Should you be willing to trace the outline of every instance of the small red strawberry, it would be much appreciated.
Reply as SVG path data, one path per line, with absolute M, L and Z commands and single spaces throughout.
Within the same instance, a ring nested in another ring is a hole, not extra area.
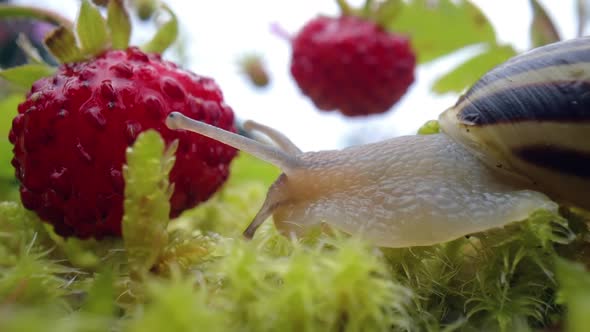
M 338 17 L 320 16 L 308 22 L 292 40 L 292 54 L 290 70 L 302 93 L 310 98 L 318 109 L 327 111 L 338 110 L 348 116 L 359 116 L 386 112 L 404 95 L 414 80 L 414 72 L 416 60 L 408 38 L 385 30 L 369 18 L 348 14 Z
M 52 224 L 59 235 L 83 237 L 121 236 L 121 222 L 123 211 L 124 182 L 122 172 L 127 147 L 132 145 L 139 133 L 148 129 L 156 129 L 168 144 L 178 139 L 179 145 L 176 155 L 176 162 L 170 174 L 170 182 L 174 184 L 170 215 L 173 217 L 207 199 L 218 189 L 228 176 L 230 162 L 236 153 L 235 149 L 201 136 L 168 130 L 164 121 L 169 112 L 178 111 L 226 130 L 235 131 L 233 111 L 224 101 L 222 93 L 214 81 L 179 68 L 174 63 L 164 60 L 156 53 L 143 52 L 138 48 L 119 43 L 119 49 L 95 48 L 97 54 L 88 59 L 63 64 L 50 76 L 39 79 L 32 86 L 25 101 L 20 105 L 9 136 L 10 142 L 15 145 L 13 163 L 20 185 L 21 199 L 25 207 L 35 211 L 44 220 Z M 60 36 L 68 33 L 58 29 L 47 41 L 49 48 L 60 58 L 83 55 L 83 49 L 65 52 L 63 46 L 69 40 Z M 81 16 L 96 8 L 84 1 Z

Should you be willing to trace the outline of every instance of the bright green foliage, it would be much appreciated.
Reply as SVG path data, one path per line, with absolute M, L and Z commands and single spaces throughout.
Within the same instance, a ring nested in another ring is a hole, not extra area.
M 0 200 L 16 199 L 18 193 L 17 188 L 17 184 L 14 175 L 14 169 L 10 163 L 13 155 L 12 152 L 12 143 L 11 145 L 7 138 L 12 124 L 12 119 L 16 116 L 18 104 L 22 101 L 22 97 L 16 95 L 12 95 L 0 100 L 0 139 L 0 153 Z
M 515 50 L 510 46 L 500 46 L 492 45 L 484 51 L 468 60 L 446 74 L 437 79 L 432 88 L 435 93 L 445 93 L 454 92 L 459 93 L 472 84 L 482 76 L 490 69 L 504 62 L 516 54 Z
M 319 232 L 295 242 L 279 234 L 270 222 L 263 225 L 252 241 L 243 240 L 241 233 L 264 199 L 266 187 L 279 172 L 274 168 L 242 153 L 232 165 L 232 178 L 211 200 L 167 223 L 168 177 L 172 155 L 156 132 L 145 132 L 129 152 L 125 176 L 127 187 L 125 246 L 118 240 L 99 241 L 63 240 L 54 234 L 31 213 L 15 203 L 0 203 L 0 331 L 17 331 L 22 328 L 63 331 L 195 331 L 212 330 L 235 331 L 440 331 L 444 329 L 467 331 L 489 330 L 520 331 L 559 324 L 563 311 L 554 294 L 559 291 L 567 306 L 585 310 L 583 287 L 569 270 L 557 269 L 559 285 L 555 279 L 556 268 L 552 263 L 557 255 L 588 263 L 586 216 L 575 210 L 563 210 L 561 217 L 545 211 L 538 211 L 522 222 L 439 245 L 406 249 L 378 249 L 339 233 L 330 236 Z M 266 183 L 254 181 L 258 177 Z
M 560 295 L 567 308 L 567 318 L 566 322 L 567 330 L 573 332 L 580 332 L 587 331 L 590 324 L 590 272 L 586 267 L 579 263 L 574 263 L 560 258 L 555 261 L 557 269 L 557 276 L 560 286 Z
M 199 289 L 196 281 L 191 278 L 186 278 L 176 275 L 172 278 L 172 282 L 152 281 L 147 284 L 148 296 L 148 304 L 134 315 L 133 319 L 126 323 L 123 331 L 130 332 L 161 331 L 176 331 L 180 332 L 193 331 L 228 331 L 228 320 L 232 318 L 226 315 L 222 310 L 215 310 L 208 301 L 210 294 L 205 287 Z
M 169 199 L 172 192 L 168 178 L 175 161 L 174 155 L 177 143 L 165 150 L 164 141 L 156 131 L 148 130 L 140 134 L 133 146 L 127 149 L 127 164 L 123 169 L 125 184 L 124 215 L 122 225 L 123 236 L 131 272 L 136 277 L 148 271 L 154 264 L 168 242 L 168 235 L 165 230 L 168 224 L 170 209 Z
M 19 204 L 15 202 L 0 202 L 0 266 L 4 265 L 9 266 L 17 263 L 23 254 L 32 252 L 30 248 L 36 248 L 38 252 L 43 252 L 49 249 L 53 244 L 44 226 L 35 214 L 25 209 Z
M 470 2 L 465 0 L 456 1 L 442 0 L 434 2 L 426 0 L 411 0 L 404 5 L 386 27 L 394 31 L 408 34 L 416 51 L 420 63 L 425 63 L 469 45 L 483 43 L 496 45 L 496 37 L 493 27 L 480 9 Z M 428 22 L 428 24 L 416 24 L 416 22 Z
M 51 75 L 55 72 L 55 68 L 50 67 L 46 65 L 36 64 L 28 64 L 17 67 L 14 67 L 6 69 L 0 71 L 0 76 L 1 78 L 9 81 L 14 84 L 26 89 L 30 88 L 33 83 L 39 79 Z
M 110 316 L 114 314 L 115 305 L 114 304 L 115 297 L 114 280 L 114 272 L 109 268 L 104 268 L 101 273 L 96 275 L 91 286 L 88 291 L 87 297 L 82 307 L 82 311 L 97 315 Z
M 378 20 L 387 28 L 396 33 L 407 34 L 417 55 L 419 63 L 426 63 L 459 50 L 468 46 L 479 45 L 484 46 L 484 51 L 441 76 L 433 86 L 433 91 L 437 93 L 460 92 L 470 86 L 486 72 L 516 54 L 511 46 L 499 45 L 496 39 L 496 34 L 492 25 L 482 11 L 472 2 L 465 0 L 456 1 L 444 0 L 434 2 L 426 0 L 411 0 L 407 2 L 397 0 L 385 1 Z
M 211 268 L 211 274 L 215 285 L 220 283 L 223 287 L 215 292 L 219 295 L 211 298 L 213 304 L 227 311 L 226 317 L 231 320 L 232 330 L 237 330 L 247 322 L 249 331 L 273 331 L 280 327 L 286 331 L 357 331 L 362 329 L 380 331 L 395 326 L 404 328 L 410 325 L 405 316 L 406 306 L 412 297 L 411 292 L 391 279 L 379 252 L 371 249 L 355 239 L 343 238 L 333 243 L 310 247 L 295 244 L 289 257 L 275 258 L 258 245 L 261 239 L 252 243 L 236 242 L 232 244 L 227 256 Z

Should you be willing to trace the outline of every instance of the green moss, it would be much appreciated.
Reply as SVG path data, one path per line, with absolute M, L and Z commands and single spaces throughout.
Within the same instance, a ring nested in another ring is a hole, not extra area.
M 133 146 L 127 150 L 127 164 L 123 170 L 125 181 L 125 187 L 124 214 L 122 224 L 123 237 L 129 263 L 129 268 L 133 278 L 139 278 L 154 266 L 168 242 L 168 234 L 166 230 L 169 221 L 170 207 L 169 201 L 172 191 L 168 180 L 170 171 L 175 163 L 174 155 L 177 144 L 176 142 L 164 152 L 164 141 L 156 131 L 149 130 L 140 134 Z
M 278 234 L 272 223 L 265 223 L 251 242 L 242 238 L 241 233 L 262 203 L 268 186 L 278 174 L 277 169 L 241 154 L 232 166 L 232 176 L 223 188 L 209 201 L 173 220 L 168 220 L 170 188 L 166 176 L 172 164 L 172 153 L 155 132 L 147 132 L 128 152 L 128 164 L 125 170 L 126 190 L 124 238 L 103 241 L 63 239 L 16 202 L 0 202 L 0 331 L 54 330 L 59 331 L 191 331 L 212 330 L 235 331 L 477 331 L 482 330 L 525 331 L 568 324 L 573 330 L 586 325 L 587 297 L 589 272 L 575 263 L 589 265 L 588 218 L 582 211 L 563 209 L 558 216 L 543 210 L 535 212 L 527 220 L 439 245 L 401 249 L 380 249 L 339 233 L 330 235 L 317 231 L 308 237 L 295 241 Z

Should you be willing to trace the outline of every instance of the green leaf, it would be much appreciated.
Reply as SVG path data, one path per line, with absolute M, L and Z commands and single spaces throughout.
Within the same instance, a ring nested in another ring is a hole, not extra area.
M 533 19 L 531 23 L 530 30 L 530 34 L 531 40 L 533 47 L 537 47 L 541 46 L 558 41 L 561 39 L 559 35 L 553 22 L 543 7 L 541 6 L 537 0 L 529 0 L 533 11 Z
M 110 37 L 106 26 L 105 21 L 97 7 L 88 2 L 88 0 L 83 0 L 79 15 L 77 21 L 76 30 L 81 49 L 84 53 L 94 55 L 108 47 L 110 43 Z
M 131 33 L 131 22 L 123 0 L 111 0 L 108 5 L 107 24 L 111 33 L 112 43 L 112 48 L 117 49 L 125 49 L 128 47 Z
M 178 34 L 178 22 L 176 17 L 169 7 L 163 6 L 164 11 L 170 15 L 170 19 L 160 26 L 157 32 L 154 36 L 151 41 L 141 47 L 142 50 L 149 53 L 163 53 L 166 49 L 172 45 L 177 38 Z
M 566 320 L 566 330 L 572 332 L 580 332 L 587 331 L 590 324 L 590 272 L 584 268 L 582 264 L 570 262 L 560 258 L 556 259 L 557 276 L 560 286 L 560 295 L 563 299 L 567 307 Z
M 48 34 L 45 38 L 44 43 L 53 56 L 62 63 L 68 63 L 83 60 L 83 55 L 77 44 L 75 35 L 73 31 L 64 27 L 58 27 Z
M 401 7 L 400 11 L 393 20 L 384 25 L 388 29 L 397 33 L 407 33 L 411 39 L 412 46 L 416 51 L 419 63 L 425 63 L 469 45 L 479 43 L 496 44 L 495 31 L 487 18 L 478 7 L 466 0 L 455 1 L 447 0 L 434 1 L 424 0 L 414 0 Z
M 169 184 L 169 173 L 173 166 L 175 160 L 174 155 L 176 144 L 164 151 L 164 142 L 158 133 L 152 129 L 140 134 L 133 146 L 127 150 L 127 163 L 124 167 L 125 190 L 124 213 L 122 228 L 124 243 L 127 252 L 132 278 L 139 278 L 154 265 L 168 242 L 168 236 L 166 229 L 169 219 L 170 205 L 169 200 L 172 188 Z
M 28 89 L 36 81 L 44 77 L 50 76 L 55 72 L 55 68 L 46 65 L 34 64 L 27 64 L 21 66 L 13 67 L 0 71 L 0 77 L 14 84 Z
M 8 5 L 0 5 L 0 19 L 7 18 L 17 18 L 17 17 L 29 19 L 33 19 L 42 21 L 50 23 L 70 29 L 72 28 L 73 24 L 70 20 L 59 14 L 54 11 L 49 10 L 39 7 L 30 6 Z
M 437 79 L 432 88 L 435 93 L 442 93 L 455 92 L 460 93 L 473 84 L 487 72 L 496 66 L 504 62 L 508 59 L 516 55 L 516 51 L 510 46 L 499 46 L 492 47 L 468 60 L 449 72 Z
M 11 160 L 13 156 L 12 149 L 12 145 L 7 138 L 12 124 L 12 120 L 17 114 L 17 108 L 19 103 L 23 101 L 22 95 L 11 95 L 0 101 L 0 137 L 3 137 L 0 140 L 0 200 L 7 198 L 16 191 L 17 184 L 14 174 L 14 169 L 11 164 Z

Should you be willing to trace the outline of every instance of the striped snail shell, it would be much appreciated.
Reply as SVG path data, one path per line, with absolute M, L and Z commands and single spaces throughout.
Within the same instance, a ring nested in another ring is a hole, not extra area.
M 403 247 L 436 244 L 525 219 L 539 208 L 556 212 L 559 202 L 590 209 L 590 38 L 580 38 L 545 46 L 520 55 L 487 73 L 450 108 L 440 116 L 441 134 L 402 136 L 375 143 L 349 147 L 341 150 L 303 152 L 277 130 L 250 121 L 245 123 L 245 128 L 263 133 L 274 142 L 274 146 L 258 142 L 191 119 L 175 111 L 168 116 L 166 123 L 172 129 L 193 131 L 235 147 L 278 166 L 283 172 L 271 187 L 260 210 L 244 233 L 246 237 L 251 238 L 259 226 L 272 215 L 277 229 L 288 235 L 300 235 L 312 226 L 324 223 L 343 232 L 363 237 L 378 246 Z
M 590 209 L 590 62 L 590 38 L 584 37 L 552 44 L 535 49 L 514 58 L 486 74 L 460 98 L 456 105 L 443 113 L 439 119 L 442 130 L 466 146 L 492 167 L 504 168 L 511 172 L 524 175 L 534 181 L 538 188 L 555 199 Z

